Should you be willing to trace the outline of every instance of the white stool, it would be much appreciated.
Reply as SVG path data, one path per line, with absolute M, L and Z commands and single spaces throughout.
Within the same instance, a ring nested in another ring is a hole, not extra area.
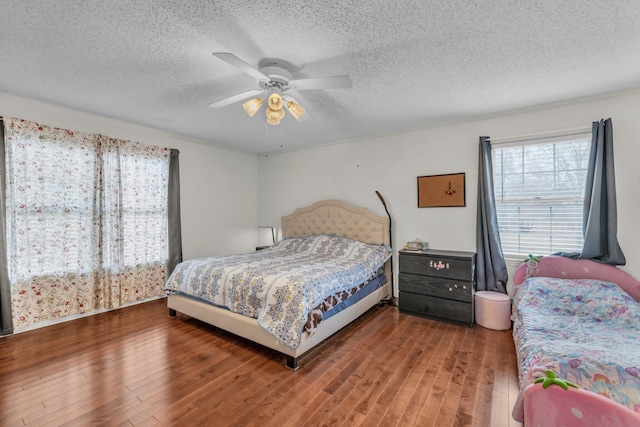
M 479 291 L 475 293 L 475 319 L 477 324 L 486 328 L 496 330 L 507 330 L 511 328 L 511 298 L 506 294 L 500 292 L 488 291 Z

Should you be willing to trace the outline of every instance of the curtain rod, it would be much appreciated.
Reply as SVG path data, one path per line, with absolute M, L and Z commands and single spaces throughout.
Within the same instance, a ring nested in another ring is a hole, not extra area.
M 581 127 L 575 128 L 545 132 L 529 134 L 514 136 L 500 137 L 494 138 L 490 137 L 490 142 L 497 145 L 502 144 L 524 140 L 539 138 L 555 137 L 569 135 L 579 133 L 590 133 L 592 129 L 589 127 Z

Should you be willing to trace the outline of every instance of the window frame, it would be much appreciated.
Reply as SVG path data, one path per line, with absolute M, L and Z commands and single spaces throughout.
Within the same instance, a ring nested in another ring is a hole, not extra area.
M 580 251 L 583 241 L 583 212 L 586 178 L 591 142 L 591 134 L 588 129 L 548 136 L 528 137 L 492 142 L 492 153 L 494 196 L 498 225 L 500 232 L 503 255 L 506 261 L 522 261 L 528 254 L 541 255 L 557 252 L 567 252 Z M 519 172 L 512 172 L 511 176 L 520 175 L 520 183 L 516 178 L 508 185 L 509 174 L 505 174 L 504 165 L 505 150 L 510 149 L 521 150 L 519 161 Z M 530 217 L 536 219 L 528 223 L 533 230 L 530 235 L 524 232 L 521 217 L 507 225 L 501 217 L 510 213 L 509 209 L 517 210 L 519 216 L 523 208 L 529 211 Z M 546 175 L 552 178 L 553 185 L 534 189 L 531 177 Z M 558 227 L 558 215 L 562 215 L 563 211 L 569 212 L 568 227 Z M 543 152 L 547 150 L 547 169 L 544 168 L 545 162 L 533 156 L 536 151 Z M 576 180 L 583 186 L 580 188 L 567 184 Z M 572 162 L 576 162 L 573 169 L 561 168 Z M 571 150 L 577 150 L 570 159 L 565 156 Z M 549 215 L 541 215 L 545 208 L 549 207 Z M 506 195 L 505 186 L 512 186 L 509 190 L 512 194 Z M 558 151 L 559 147 L 566 148 L 566 151 Z M 507 236 L 518 241 L 506 239 Z M 547 218 L 546 224 L 541 218 Z M 523 237 L 530 242 L 523 242 Z M 497 160 L 497 155 L 503 158 Z

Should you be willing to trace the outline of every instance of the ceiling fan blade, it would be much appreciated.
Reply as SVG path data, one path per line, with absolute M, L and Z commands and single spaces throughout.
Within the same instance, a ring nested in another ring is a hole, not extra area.
M 260 81 L 269 81 L 269 77 L 264 74 L 257 69 L 242 60 L 236 56 L 230 53 L 224 52 L 215 52 L 211 54 L 218 58 L 239 69 L 245 73 L 251 76 Z
M 255 96 L 262 94 L 265 91 L 255 89 L 257 90 L 252 90 L 241 93 L 215 102 L 208 105 L 209 107 L 216 108 L 221 108 L 239 101 Z
M 351 78 L 347 75 L 338 75 L 340 76 L 335 76 L 303 79 L 293 80 L 289 82 L 290 87 L 299 90 L 320 89 L 343 88 L 348 88 L 352 87 L 352 83 Z

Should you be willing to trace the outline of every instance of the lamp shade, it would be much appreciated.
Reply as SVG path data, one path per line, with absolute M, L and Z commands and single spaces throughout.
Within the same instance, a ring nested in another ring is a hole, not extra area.
M 244 109 L 249 116 L 253 116 L 261 107 L 262 103 L 262 99 L 260 98 L 255 98 L 248 101 L 243 104 Z
M 269 96 L 269 98 L 268 103 L 270 108 L 274 110 L 281 110 L 283 106 L 283 103 L 282 98 L 279 93 L 274 93 Z
M 282 96 L 277 92 L 270 94 L 266 100 L 267 106 L 265 113 L 268 123 L 272 125 L 278 125 L 284 116 L 285 114 L 283 107 L 285 107 L 298 121 L 305 112 L 305 108 L 291 99 L 283 100 Z M 253 116 L 261 107 L 264 101 L 264 98 L 254 98 L 245 102 L 243 105 L 244 110 L 249 116 Z
M 269 123 L 271 125 L 278 125 L 280 123 L 280 119 L 269 117 L 267 117 L 267 123 Z
M 284 117 L 284 109 L 279 109 L 277 110 L 270 107 L 268 107 L 265 113 L 269 124 L 275 124 L 273 125 L 279 124 L 280 120 Z
M 258 243 L 257 241 L 258 246 L 266 247 L 276 243 L 277 227 L 268 225 L 259 225 L 258 228 Z
M 305 110 L 301 105 L 293 101 L 288 101 L 286 105 L 288 111 L 297 119 L 295 120 L 299 120 L 302 115 L 304 114 Z

